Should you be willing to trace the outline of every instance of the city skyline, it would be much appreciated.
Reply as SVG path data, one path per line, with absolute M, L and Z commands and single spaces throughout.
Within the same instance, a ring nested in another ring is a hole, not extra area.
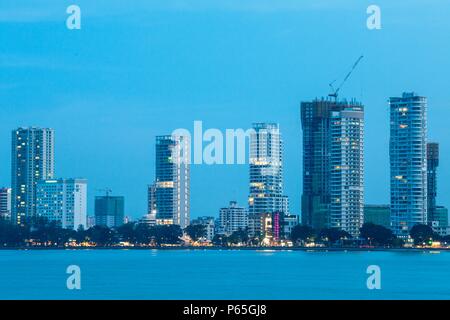
M 450 175 L 446 166 L 450 149 L 447 137 L 446 114 L 450 99 L 445 87 L 448 62 L 439 58 L 450 55 L 450 47 L 446 40 L 448 24 L 444 13 L 431 6 L 418 4 L 405 11 L 403 5 L 380 1 L 383 12 L 383 29 L 375 32 L 368 31 L 365 25 L 367 3 L 342 2 L 331 10 L 308 2 L 292 5 L 295 15 L 284 8 L 282 2 L 266 8 L 275 14 L 269 19 L 254 4 L 245 10 L 231 10 L 221 1 L 199 8 L 195 6 L 180 19 L 177 10 L 164 5 L 139 4 L 139 9 L 122 12 L 123 7 L 113 0 L 106 11 L 97 4 L 80 0 L 85 24 L 78 34 L 60 30 L 60 17 L 51 9 L 49 17 L 35 18 L 18 28 L 16 23 L 22 19 L 20 12 L 2 25 L 4 43 L 1 84 L 3 117 L 0 126 L 0 161 L 9 164 L 9 133 L 12 128 L 32 125 L 54 128 L 58 134 L 55 144 L 58 151 L 55 171 L 62 177 L 86 176 L 93 191 L 107 186 L 127 199 L 128 214 L 136 218 L 147 211 L 146 186 L 154 179 L 153 136 L 180 128 L 190 128 L 194 120 L 203 120 L 206 127 L 223 128 L 248 128 L 253 122 L 268 121 L 279 123 L 285 140 L 285 193 L 289 197 L 292 213 L 300 213 L 301 180 L 298 176 L 302 163 L 298 104 L 328 94 L 328 83 L 346 71 L 356 56 L 363 52 L 365 59 L 342 91 L 342 96 L 355 97 L 365 105 L 366 121 L 366 204 L 389 204 L 389 159 L 387 146 L 389 138 L 389 113 L 386 99 L 405 91 L 416 91 L 429 98 L 429 140 L 439 142 L 441 147 L 437 204 L 450 206 L 445 196 L 450 192 Z M 216 214 L 217 208 L 235 199 L 242 204 L 246 203 L 248 185 L 247 166 L 193 166 L 191 174 L 191 217 Z M 10 186 L 9 168 L 0 168 L 0 185 Z M 28 34 L 29 28 L 33 28 L 34 40 L 25 44 L 19 41 Z M 92 214 L 95 192 L 90 192 L 88 213 Z M 38 43 L 49 43 L 42 52 L 32 51 Z M 436 59 L 422 59 L 430 52 L 441 52 Z M 204 20 L 197 19 L 201 10 L 212 14 Z M 385 48 L 396 47 L 401 42 L 403 47 L 397 53 Z M 335 31 L 332 43 L 319 39 L 327 39 Z M 134 18 L 150 23 L 136 25 Z M 48 7 L 43 5 L 38 8 L 45 13 Z M 58 47 L 45 39 L 55 39 Z M 155 29 L 153 23 L 167 26 Z M 220 180 L 227 188 L 212 182 Z M 207 191 L 212 195 L 206 199 L 202 197 Z M 94 23 L 103 18 L 102 27 Z M 352 46 L 345 45 L 352 37 Z M 185 30 L 186 23 L 190 25 L 190 31 Z
M 283 157 L 282 153 L 284 148 L 278 123 L 253 123 L 252 128 L 254 132 L 250 132 L 248 143 L 248 153 L 246 156 L 248 161 L 244 163 L 250 169 L 250 191 L 255 192 L 255 181 L 260 181 L 262 178 L 254 173 L 257 168 L 260 164 L 259 157 L 260 149 L 267 153 L 267 155 L 271 154 L 268 164 L 275 160 L 281 168 L 272 170 L 278 171 L 280 176 L 274 186 L 281 183 L 280 195 L 276 196 L 281 198 L 273 203 L 277 208 L 271 208 L 274 210 L 266 210 L 266 212 L 283 212 L 289 215 L 290 213 L 290 202 L 289 197 L 283 195 L 283 182 L 284 178 L 282 166 L 283 168 Z M 355 117 L 352 113 L 364 112 L 364 107 L 356 101 L 348 102 L 344 99 L 343 101 L 334 101 L 329 98 L 326 100 L 320 99 L 322 100 L 317 99 L 312 102 L 301 102 L 301 113 L 303 118 L 307 111 L 303 111 L 304 107 L 309 108 L 316 105 L 323 110 L 324 107 L 329 108 L 324 112 L 329 114 L 329 118 L 325 121 L 331 125 L 328 130 L 330 139 L 332 135 L 333 130 L 340 135 L 341 133 L 345 135 L 344 125 L 338 127 L 333 126 L 338 129 L 333 129 L 332 120 L 340 120 L 334 123 L 340 124 L 344 123 L 343 119 L 348 118 L 350 122 L 354 121 Z M 183 157 L 183 153 L 191 154 L 191 145 L 192 141 L 187 137 L 182 141 L 177 142 L 178 133 L 174 133 L 174 135 L 156 135 L 155 151 L 154 155 L 156 159 L 156 172 L 160 171 L 159 175 L 163 174 L 166 179 L 169 173 L 167 168 L 163 169 L 164 166 L 157 162 L 161 162 L 161 158 L 165 156 L 174 157 Z M 55 175 L 54 170 L 55 165 L 54 161 L 55 155 L 54 145 L 55 135 L 55 130 L 51 128 L 29 127 L 30 128 L 20 127 L 18 129 L 12 130 L 13 137 L 12 143 L 14 147 L 21 139 L 16 138 L 16 136 L 24 135 L 31 136 L 31 140 L 36 139 L 34 135 L 38 135 L 41 143 L 45 146 L 49 144 L 50 146 L 45 147 L 43 152 L 52 156 L 48 157 L 42 156 L 42 158 L 47 158 L 47 164 L 50 168 L 46 174 L 39 172 L 39 175 L 45 175 L 48 179 L 36 180 L 35 182 L 41 181 L 45 182 L 47 180 L 51 182 Z M 303 209 L 306 211 L 293 212 L 301 218 L 302 223 L 314 226 L 320 228 L 331 226 L 340 228 L 340 218 L 335 217 L 333 222 L 332 212 L 333 210 L 333 204 L 331 200 L 332 193 L 329 190 L 329 198 L 328 207 L 331 203 L 330 211 L 327 223 L 316 224 L 308 219 L 308 209 Z M 124 209 L 126 216 L 135 220 L 142 218 L 145 214 L 150 213 L 150 206 L 152 205 L 156 207 L 156 191 L 162 188 L 157 188 L 158 175 L 157 173 L 155 182 L 152 184 L 147 184 L 146 203 L 148 208 L 142 214 L 130 215 L 126 208 Z M 423 188 L 426 188 L 427 184 L 426 176 L 433 178 L 433 183 L 427 186 L 431 187 L 432 199 L 435 208 L 446 204 L 436 201 L 439 189 L 437 181 L 441 180 L 436 177 L 440 173 L 437 169 L 438 165 L 433 162 L 429 169 L 432 172 L 425 173 L 424 171 L 423 176 L 425 176 L 423 183 Z M 428 142 L 425 132 L 425 137 L 422 144 L 423 144 L 422 148 L 420 152 L 424 155 L 424 160 L 430 157 L 432 152 L 439 162 L 439 142 Z M 203 215 L 194 215 L 191 219 L 189 206 L 190 198 L 190 174 L 189 174 L 191 163 L 187 166 L 187 181 L 183 185 L 187 184 L 187 209 L 185 209 L 187 219 L 183 226 L 187 226 L 190 220 L 201 216 Z M 403 93 L 403 100 L 406 96 L 406 102 L 402 102 L 402 98 L 390 98 L 391 110 L 391 118 L 393 113 L 392 110 L 398 109 L 398 103 L 408 105 L 410 97 L 414 98 L 414 92 L 410 93 Z M 363 199 L 360 205 L 360 215 L 362 220 L 364 205 L 366 202 L 370 205 L 383 205 L 387 203 L 390 204 L 392 200 L 385 203 L 377 202 L 368 202 Z M 359 146 L 358 152 L 363 152 L 364 148 L 364 128 L 362 130 L 362 136 L 356 139 Z M 267 145 L 268 141 L 275 144 L 279 143 L 280 145 L 268 153 L 268 149 Z M 431 205 L 428 199 L 423 198 L 423 206 L 427 212 Z M 332 163 L 336 164 L 336 160 L 333 160 L 333 148 L 331 144 L 328 151 L 331 155 L 330 162 L 330 168 Z M 419 120 L 423 118 L 425 128 L 427 127 L 426 110 L 426 97 L 417 97 L 425 100 L 425 117 L 419 118 Z M 248 197 L 249 213 L 251 216 L 251 199 L 253 199 L 255 194 L 250 193 L 249 199 Z M 167 141 L 174 141 L 167 148 L 162 145 L 158 147 L 161 141 Z M 97 199 L 100 191 L 107 190 L 109 193 L 113 191 L 109 189 L 97 189 L 95 192 L 95 198 Z M 364 161 L 361 157 L 361 163 L 356 166 L 363 166 L 359 170 L 364 173 Z M 86 209 L 89 217 L 94 217 L 95 210 L 90 211 Z M 187 159 L 183 158 L 175 161 L 174 163 L 182 164 Z M 304 140 L 309 134 L 303 131 L 302 134 Z M 179 221 L 176 217 L 176 212 L 173 213 L 173 221 Z M 76 179 L 84 179 L 82 174 L 78 174 Z M 6 185 L 0 187 L 11 188 L 12 192 L 15 189 L 10 186 Z M 14 207 L 12 204 L 11 214 L 14 218 Z M 362 223 L 358 223 L 354 230 L 358 230 Z M 424 214 L 425 218 L 421 222 L 427 221 L 427 213 L 425 212 Z M 365 185 L 362 183 L 363 192 L 360 194 L 364 194 Z M 15 171 L 14 162 L 12 162 L 12 170 Z M 357 235 L 358 231 L 354 231 L 350 234 Z M 305 171 L 298 173 L 304 177 Z M 17 157 L 12 155 L 11 162 Z M 339 161 L 342 161 L 342 155 L 338 157 Z M 163 218 L 158 216 L 158 219 L 168 219 L 167 217 Z M 315 162 L 322 161 L 319 159 L 314 159 Z M 174 172 L 174 178 L 176 176 L 177 169 Z M 334 180 L 331 176 L 326 179 Z M 428 150 L 432 148 L 436 149 L 434 151 Z M 391 127 L 394 120 L 391 119 Z M 255 160 L 258 164 L 255 168 Z M 256 210 L 261 214 L 262 210 Z M 344 230 L 350 230 L 346 226 Z M 363 128 L 364 124 L 362 122 L 361 127 Z M 341 115 L 346 112 L 346 116 Z M 217 166 L 217 164 L 212 164 L 212 166 Z M 48 170 L 44 168 L 40 171 Z M 57 180 L 62 180 L 59 176 Z M 163 190 L 168 186 L 164 186 L 162 190 Z M 88 195 L 92 198 L 92 193 Z M 231 201 L 236 201 L 234 197 Z M 217 204 L 217 208 L 219 208 L 220 204 Z M 355 160 L 349 159 L 343 161 Z M 334 188 L 331 185 L 330 190 Z M 431 215 L 428 220 L 431 221 Z M 326 166 L 325 171 L 327 170 L 328 166 Z M 412 123 L 410 119 L 408 123 Z M 404 124 L 400 124 L 400 126 L 404 126 Z M 266 142 L 259 140 L 267 140 Z M 183 143 L 183 147 L 179 145 Z M 275 155 L 271 155 L 274 151 Z M 306 181 L 302 180 L 302 184 Z M 154 196 L 154 200 L 150 198 Z M 186 180 L 186 177 L 181 180 Z M 319 217 L 324 214 L 319 214 Z M 391 108 L 393 104 L 394 109 Z M 392 127 L 391 129 L 391 136 L 392 134 Z M 364 115 L 360 118 L 363 119 Z M 187 144 L 183 141 L 186 140 Z M 388 190 L 392 193 L 391 189 Z M 36 158 L 39 160 L 39 156 Z M 279 193 L 277 190 L 275 193 Z M 174 197 L 175 200 L 178 197 Z M 213 213 L 212 216 L 216 216 Z

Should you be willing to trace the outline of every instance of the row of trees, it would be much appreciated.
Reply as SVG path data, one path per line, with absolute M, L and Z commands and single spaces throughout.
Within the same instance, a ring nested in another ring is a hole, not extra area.
M 45 246 L 63 246 L 68 243 L 88 243 L 100 246 L 111 246 L 118 245 L 122 242 L 126 242 L 135 245 L 153 245 L 158 246 L 164 244 L 180 244 L 183 233 L 181 228 L 175 225 L 149 226 L 145 224 L 128 223 L 116 228 L 110 228 L 103 226 L 95 226 L 86 230 L 81 227 L 76 230 L 62 228 L 56 223 L 39 218 L 28 221 L 23 225 L 16 225 L 4 220 L 0 220 L 0 246 L 20 247 L 33 244 Z
M 352 236 L 344 231 L 336 229 L 323 229 L 319 231 L 315 230 L 308 226 L 302 225 L 298 225 L 292 229 L 291 240 L 296 244 L 303 245 L 310 242 L 317 241 L 325 243 L 327 245 L 332 245 L 338 242 L 348 241 L 352 241 Z M 365 223 L 360 230 L 360 238 L 366 241 L 369 245 L 385 247 L 400 247 L 404 244 L 403 240 L 396 237 L 391 230 L 383 226 L 370 223 Z M 441 241 L 450 243 L 450 236 L 441 237 L 436 233 L 433 230 L 430 226 L 419 224 L 410 229 L 410 236 L 416 245 L 422 245 L 429 244 L 433 241 Z
M 51 246 L 63 246 L 68 243 L 74 243 L 78 244 L 87 243 L 99 246 L 115 246 L 124 242 L 134 245 L 174 245 L 182 243 L 183 230 L 177 225 L 164 225 L 152 226 L 136 223 L 128 223 L 116 228 L 110 228 L 103 226 L 95 226 L 86 230 L 81 227 L 77 230 L 63 229 L 56 223 L 40 218 L 28 220 L 24 225 L 16 225 L 4 220 L 0 220 L 0 246 L 19 247 L 32 245 Z M 313 242 L 319 242 L 329 246 L 337 244 L 351 243 L 356 241 L 347 232 L 333 228 L 317 231 L 306 225 L 297 225 L 293 229 L 289 239 L 296 245 L 303 245 Z M 373 246 L 390 247 L 400 247 L 405 243 L 394 235 L 390 229 L 370 223 L 365 223 L 360 230 L 360 239 Z M 254 246 L 259 246 L 263 240 L 261 236 L 250 237 L 247 230 L 239 230 L 228 236 L 217 234 L 212 241 L 215 246 L 227 246 L 239 244 Z M 429 225 L 416 225 L 410 231 L 410 235 L 416 245 L 429 244 L 433 241 L 442 241 L 450 243 L 450 237 L 441 237 L 433 231 Z M 206 238 L 206 228 L 201 225 L 191 225 L 184 229 L 184 234 L 188 235 L 192 241 L 199 241 Z

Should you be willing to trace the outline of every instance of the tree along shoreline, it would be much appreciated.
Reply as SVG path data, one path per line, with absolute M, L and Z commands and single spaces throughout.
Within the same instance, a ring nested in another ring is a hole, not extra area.
M 442 237 L 435 233 L 429 225 L 415 225 L 410 231 L 410 239 L 406 243 L 404 239 L 398 238 L 393 235 L 392 231 L 384 227 L 370 223 L 364 224 L 360 229 L 360 236 L 356 239 L 343 230 L 329 228 L 314 230 L 310 226 L 300 225 L 295 226 L 290 234 L 278 239 L 274 239 L 268 236 L 256 235 L 250 236 L 248 229 L 235 231 L 230 235 L 216 234 L 212 240 L 207 240 L 205 225 L 190 225 L 183 230 L 177 225 L 157 225 L 151 226 L 144 224 L 131 222 L 117 227 L 109 228 L 105 226 L 97 225 L 86 230 L 81 226 L 76 230 L 62 228 L 57 222 L 35 217 L 20 225 L 13 224 L 9 221 L 0 219 L 0 249 L 179 249 L 220 249 L 235 250 L 239 249 L 256 250 L 314 250 L 318 251 L 373 250 L 420 249 L 426 248 L 443 250 L 449 247 L 450 241 L 450 236 Z

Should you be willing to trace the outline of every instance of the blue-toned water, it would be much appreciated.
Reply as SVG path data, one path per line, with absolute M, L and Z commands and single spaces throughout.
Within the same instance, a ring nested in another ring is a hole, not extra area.
M 0 250 L 0 299 L 450 299 L 450 252 L 427 251 L 419 252 L 396 251 L 380 252 L 330 252 L 223 250 L 30 250 L 26 251 Z M 367 277 L 366 270 L 368 265 L 378 265 L 381 269 L 381 290 L 368 290 L 366 283 Z M 67 277 L 66 268 L 70 265 L 78 265 L 81 269 L 81 290 L 68 290 L 66 284 Z

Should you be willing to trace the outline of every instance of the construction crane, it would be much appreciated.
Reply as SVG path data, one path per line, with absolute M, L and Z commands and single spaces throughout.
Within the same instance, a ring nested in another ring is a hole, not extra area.
M 97 189 L 97 191 L 101 192 L 105 192 L 106 196 L 108 197 L 111 192 L 112 194 L 112 190 L 109 188 L 104 188 L 102 189 Z
M 330 87 L 332 91 L 333 92 L 328 95 L 330 97 L 336 98 L 334 99 L 337 100 L 339 91 L 349 78 L 357 66 L 363 58 L 365 56 L 361 55 L 356 61 L 353 65 L 351 69 L 345 77 L 341 83 L 337 88 L 336 90 L 333 86 L 333 84 L 338 80 L 335 80 L 329 84 Z

